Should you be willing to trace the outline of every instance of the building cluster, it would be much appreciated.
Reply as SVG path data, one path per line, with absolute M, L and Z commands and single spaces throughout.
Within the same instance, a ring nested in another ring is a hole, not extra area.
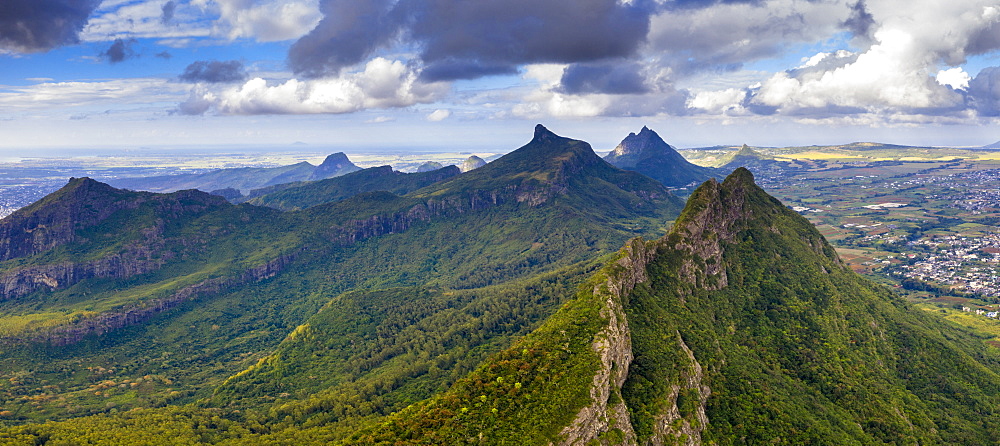
M 987 297 L 1000 297 L 1000 234 L 992 233 L 982 237 L 942 236 L 925 237 L 908 243 L 910 254 L 888 256 L 876 260 L 888 272 L 923 282 L 937 284 L 956 291 Z
M 42 198 L 56 188 L 49 186 L 34 186 L 25 185 L 23 186 L 0 186 L 0 218 L 4 218 L 20 208 L 28 205 Z

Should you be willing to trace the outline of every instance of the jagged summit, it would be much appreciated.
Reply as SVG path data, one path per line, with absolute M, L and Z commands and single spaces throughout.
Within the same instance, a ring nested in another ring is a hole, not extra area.
M 533 138 L 531 142 L 543 142 L 550 141 L 558 139 L 567 139 L 569 138 L 564 138 L 554 133 L 541 124 L 537 124 L 534 129 L 534 133 Z
M 653 178 L 670 187 L 680 187 L 702 182 L 712 177 L 716 173 L 713 169 L 696 165 L 689 162 L 672 147 L 668 144 L 654 131 L 644 126 L 638 134 L 630 133 L 604 160 L 622 169 L 635 171 Z
M 673 148 L 662 139 L 658 134 L 647 127 L 643 126 L 639 133 L 630 133 L 612 152 L 615 157 L 619 158 L 631 155 L 635 156 L 637 161 L 644 155 L 648 156 L 656 154 L 671 156 L 670 152 L 675 152 Z M 626 160 L 622 159 L 622 165 L 634 160 Z
M 639 206 L 665 199 L 672 203 L 680 204 L 678 199 L 659 183 L 641 175 L 617 169 L 602 160 L 587 142 L 559 136 L 540 124 L 535 127 L 532 139 L 525 145 L 481 167 L 444 182 L 430 186 L 415 193 L 421 196 L 441 196 L 453 193 L 465 194 L 470 191 L 489 191 L 499 197 L 513 194 L 517 201 L 538 205 L 556 196 L 574 197 L 573 200 L 586 200 L 579 206 L 594 207 L 594 200 L 601 202 L 617 201 L 621 203 L 637 199 L 632 205 Z

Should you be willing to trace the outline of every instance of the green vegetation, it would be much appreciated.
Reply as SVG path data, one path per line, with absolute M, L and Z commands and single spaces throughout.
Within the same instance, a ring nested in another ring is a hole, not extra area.
M 21 423 L 195 402 L 241 410 L 245 418 L 270 424 L 280 418 L 283 426 L 311 425 L 332 420 L 323 405 L 349 405 L 342 395 L 373 389 L 380 402 L 344 418 L 344 426 L 356 426 L 369 416 L 386 413 L 434 394 L 473 369 L 483 358 L 506 347 L 553 313 L 602 254 L 613 252 L 631 236 L 660 232 L 679 209 L 679 201 L 656 182 L 606 165 L 585 144 L 546 133 L 532 143 L 493 163 L 405 196 L 375 191 L 293 212 L 213 201 L 215 206 L 190 216 L 125 208 L 81 229 L 73 242 L 28 258 L 15 258 L 0 265 L 21 268 L 82 259 L 103 259 L 120 251 L 118 234 L 144 234 L 140 228 L 162 223 L 162 263 L 150 271 L 125 277 L 88 277 L 68 287 L 44 288 L 4 303 L 6 333 L 0 378 L 0 420 Z M 314 357 L 300 337 L 287 338 L 300 325 L 302 332 L 330 336 L 328 347 L 355 355 L 337 371 L 326 372 L 338 356 Z M 82 328 L 135 308 L 151 310 L 121 326 Z M 52 337 L 53 333 L 73 333 L 71 342 L 31 342 L 32 337 Z M 249 395 L 234 391 L 246 380 L 260 383 L 263 390 Z M 261 365 L 219 387 L 228 378 L 262 361 Z M 441 344 L 440 357 L 419 353 Z M 353 324 L 350 332 L 338 331 L 343 320 Z M 324 380 L 313 379 L 311 370 L 324 370 Z M 181 295 L 162 309 L 159 302 Z M 124 192 L 126 197 L 156 195 Z M 356 342 L 348 349 L 345 338 Z
M 246 201 L 252 204 L 271 207 L 286 211 L 303 209 L 321 204 L 339 201 L 365 192 L 384 191 L 398 195 L 402 195 L 437 182 L 453 177 L 461 173 L 457 167 L 451 166 L 432 171 L 409 174 L 392 170 L 391 166 L 379 166 L 320 181 L 288 183 L 251 191 Z
M 71 285 L 46 287 L 6 301 L 0 391 L 0 444 L 173 444 L 268 445 L 301 444 L 547 444 L 573 440 L 583 444 L 995 444 L 1000 434 L 1000 355 L 983 342 L 995 336 L 990 324 L 971 332 L 917 307 L 852 272 L 814 226 L 756 186 L 749 170 L 739 168 L 722 183 L 711 180 L 697 189 L 667 235 L 653 243 L 632 237 L 662 231 L 677 211 L 677 199 L 656 181 L 606 165 L 584 143 L 556 136 L 539 126 L 530 144 L 488 165 L 405 194 L 369 192 L 291 212 L 217 202 L 204 208 L 125 206 L 79 224 L 72 237 L 40 252 L 13 257 L 0 265 L 4 272 L 62 262 L 102 261 L 134 244 L 162 240 L 164 260 L 151 270 L 124 277 L 85 277 Z M 31 335 L 64 333 L 138 305 L 161 303 L 180 292 L 183 297 L 121 325 L 84 332 L 67 342 Z M 53 199 L 33 211 L 61 205 L 64 199 Z M 153 238 L 140 228 L 161 228 Z

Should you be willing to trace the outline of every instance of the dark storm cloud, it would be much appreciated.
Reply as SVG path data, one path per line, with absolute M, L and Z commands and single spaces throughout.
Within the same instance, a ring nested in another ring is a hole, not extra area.
M 867 9 L 864 0 L 859 0 L 851 9 L 851 13 L 843 25 L 856 38 L 871 42 L 871 35 L 875 28 L 876 24 L 874 17 Z
M 561 92 L 569 94 L 595 93 L 614 94 L 637 94 L 649 92 L 645 76 L 641 73 L 642 68 L 639 64 L 622 61 L 615 63 L 593 64 L 573 64 L 564 71 L 561 81 Z
M 162 5 L 161 12 L 161 23 L 166 24 L 170 22 L 173 18 L 177 7 L 176 1 L 170 0 Z
M 975 109 L 980 116 L 1000 116 L 1000 67 L 989 67 L 982 70 L 969 84 L 967 98 L 970 107 Z
M 0 5 L 0 48 L 23 53 L 42 52 L 61 46 L 78 42 L 78 34 L 86 23 L 89 16 L 100 3 L 100 0 L 1 0 Z
M 649 17 L 655 6 L 652 1 L 640 0 L 626 6 L 617 0 L 508 0 L 486 1 L 451 0 L 376 0 L 360 2 L 355 0 L 323 0 L 320 7 L 325 16 L 316 28 L 293 45 L 289 53 L 289 64 L 296 73 L 312 77 L 336 73 L 341 69 L 363 61 L 376 51 L 404 39 L 415 44 L 426 67 L 438 79 L 476 78 L 484 75 L 509 72 L 521 64 L 546 62 L 561 63 L 585 62 L 634 55 L 649 31 Z
M 403 25 L 398 18 L 391 1 L 387 0 L 370 0 L 366 1 L 346 0 L 323 0 L 319 7 L 325 16 L 312 31 L 298 40 L 290 49 L 288 56 L 290 66 L 296 73 L 315 77 L 330 73 L 336 74 L 341 68 L 355 64 L 367 58 L 375 50 L 388 43 L 400 32 Z
M 224 83 L 243 81 L 246 77 L 246 73 L 242 62 L 235 60 L 228 61 L 196 61 L 187 66 L 184 71 L 179 77 L 182 81 L 191 82 Z
M 447 81 L 459 79 L 472 79 L 491 75 L 510 74 L 514 74 L 518 72 L 516 66 L 505 64 L 483 64 L 478 61 L 449 59 L 451 60 L 439 61 L 423 70 L 420 76 L 421 80 L 429 82 L 443 81 Z
M 135 40 L 131 39 L 130 40 L 116 39 L 107 50 L 101 53 L 101 57 L 113 64 L 122 62 L 137 56 L 135 52 L 131 47 L 135 42 Z

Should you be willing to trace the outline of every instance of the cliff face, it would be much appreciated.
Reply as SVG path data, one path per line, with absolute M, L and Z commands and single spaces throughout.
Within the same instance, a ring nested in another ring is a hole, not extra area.
M 135 303 L 114 310 L 79 318 L 68 324 L 26 333 L 12 338 L 2 339 L 3 343 L 28 342 L 55 345 L 68 345 L 76 343 L 91 335 L 101 335 L 121 328 L 140 323 L 162 312 L 168 311 L 186 301 L 209 295 L 215 294 L 232 287 L 273 278 L 295 259 L 293 255 L 285 255 L 248 269 L 238 276 L 232 277 L 218 277 L 204 280 L 192 285 L 180 289 L 166 297 Z
M 607 319 L 607 326 L 595 336 L 592 348 L 600 356 L 600 365 L 593 377 L 593 382 L 590 390 L 591 404 L 580 410 L 571 424 L 562 429 L 560 445 L 581 445 L 596 442 L 606 444 L 607 440 L 602 441 L 601 437 L 614 430 L 620 433 L 623 444 L 636 444 L 636 435 L 631 423 L 629 412 L 620 394 L 634 358 L 630 328 L 622 303 L 623 299 L 639 284 L 648 281 L 646 267 L 655 255 L 655 246 L 635 238 L 624 247 L 625 254 L 616 261 L 607 280 L 596 285 L 593 290 L 594 296 L 603 301 L 601 316 Z
M 112 216 L 124 211 L 132 212 L 144 208 L 156 216 L 146 227 L 138 231 L 138 238 L 97 258 L 75 261 L 72 256 L 53 262 L 31 262 L 26 266 L 15 266 L 0 275 L 0 301 L 23 296 L 41 288 L 64 288 L 89 278 L 125 278 L 156 270 L 172 258 L 172 251 L 165 249 L 168 242 L 164 237 L 164 222 L 184 216 L 196 216 L 228 204 L 222 198 L 191 190 L 165 195 L 134 192 L 119 190 L 87 178 L 71 179 L 65 187 L 36 203 L 15 213 L 0 222 L 0 258 L 4 261 L 36 255 L 73 242 L 87 243 L 87 239 L 81 236 L 87 229 L 102 224 Z M 186 244 L 183 240 L 168 241 L 178 245 Z

